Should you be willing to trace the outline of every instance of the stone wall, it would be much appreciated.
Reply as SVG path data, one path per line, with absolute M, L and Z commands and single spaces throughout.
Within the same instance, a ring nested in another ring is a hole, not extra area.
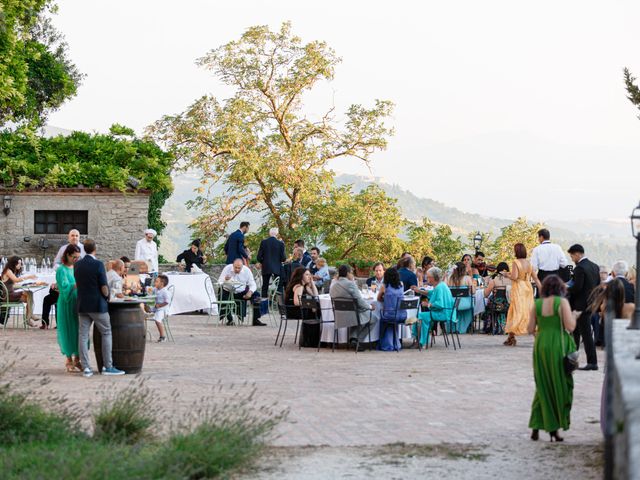
M 144 236 L 143 231 L 147 228 L 149 199 L 148 194 L 111 192 L 75 192 L 13 192 L 11 210 L 8 215 L 0 214 L 0 254 L 5 256 L 14 255 L 33 257 L 40 259 L 44 256 L 53 258 L 59 247 L 67 241 L 67 235 L 38 235 L 34 233 L 34 210 L 88 210 L 88 235 L 81 235 L 81 240 L 88 236 L 97 242 L 99 258 L 115 258 L 125 255 L 133 258 L 136 242 Z M 44 252 L 39 246 L 39 240 L 46 237 L 50 247 Z M 31 239 L 27 242 L 23 241 L 26 237 Z
M 627 330 L 629 320 L 615 320 L 613 326 L 613 352 L 614 358 L 613 367 L 613 411 L 615 431 L 614 438 L 614 445 L 613 478 L 620 479 L 640 480 L 640 359 L 635 358 L 640 352 L 640 330 Z

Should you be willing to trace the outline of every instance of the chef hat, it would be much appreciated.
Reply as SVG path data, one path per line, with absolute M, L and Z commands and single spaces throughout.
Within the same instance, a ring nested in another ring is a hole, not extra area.
M 146 229 L 144 232 L 145 235 L 150 234 L 151 234 L 155 237 L 157 234 L 157 233 L 154 229 L 148 228 L 150 229 Z

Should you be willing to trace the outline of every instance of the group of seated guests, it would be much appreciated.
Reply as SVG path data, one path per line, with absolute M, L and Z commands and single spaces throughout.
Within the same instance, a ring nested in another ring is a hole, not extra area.
M 425 255 L 419 269 L 412 255 L 405 253 L 395 266 L 386 269 L 382 261 L 373 265 L 373 276 L 365 280 L 371 292 L 377 293 L 376 298 L 381 306 L 377 315 L 369 315 L 374 308 L 370 302 L 364 299 L 357 285 L 352 268 L 348 265 L 340 265 L 334 279 L 330 280 L 329 294 L 333 298 L 352 298 L 358 306 L 359 324 L 350 329 L 350 343 L 366 343 L 369 330 L 378 328 L 379 317 L 394 311 L 394 320 L 406 320 L 406 312 L 397 312 L 396 304 L 406 294 L 420 296 L 422 309 L 431 311 L 430 318 L 435 322 L 452 320 L 456 331 L 465 333 L 473 319 L 472 297 L 478 285 L 476 278 L 484 276 L 484 296 L 490 298 L 496 290 L 510 285 L 508 264 L 501 262 L 492 275 L 484 262 L 484 255 L 480 252 L 473 258 L 466 254 L 448 273 L 435 266 L 434 258 Z M 287 284 L 284 295 L 289 317 L 308 320 L 316 317 L 317 312 L 301 310 L 301 296 L 316 297 L 321 292 L 310 269 L 295 264 L 303 255 L 303 250 L 296 248 L 291 264 L 295 266 Z M 303 322 L 300 346 L 318 346 L 320 329 L 318 322 Z M 470 294 L 461 299 L 456 311 L 452 311 L 455 301 L 451 291 L 451 287 L 468 288 Z M 424 345 L 429 335 L 426 328 L 414 328 L 415 337 L 414 342 Z M 383 350 L 389 343 L 388 338 L 381 338 L 379 342 Z M 317 257 L 312 250 L 311 259 Z

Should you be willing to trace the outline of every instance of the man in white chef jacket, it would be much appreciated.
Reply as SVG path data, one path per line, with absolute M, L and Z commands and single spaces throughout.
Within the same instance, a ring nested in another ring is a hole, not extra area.
M 158 254 L 156 242 L 153 240 L 157 233 L 154 229 L 146 229 L 144 232 L 145 237 L 139 240 L 136 245 L 135 254 L 135 260 L 141 260 L 149 263 L 150 269 L 150 273 L 158 272 Z

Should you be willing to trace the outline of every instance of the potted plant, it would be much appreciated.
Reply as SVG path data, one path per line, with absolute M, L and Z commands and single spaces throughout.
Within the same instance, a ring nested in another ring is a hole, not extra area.
M 370 276 L 371 270 L 375 263 L 374 261 L 358 259 L 350 260 L 350 263 L 353 267 L 355 271 L 355 275 L 358 277 L 367 278 Z

